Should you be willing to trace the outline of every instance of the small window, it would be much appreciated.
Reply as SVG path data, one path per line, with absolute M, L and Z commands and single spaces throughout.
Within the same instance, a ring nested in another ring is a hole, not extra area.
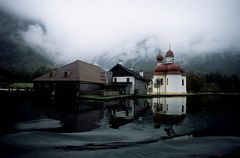
M 182 79 L 182 86 L 184 86 L 184 79 Z
M 184 112 L 184 105 L 182 105 L 182 112 Z
M 44 87 L 45 88 L 49 88 L 51 86 L 49 84 L 45 84 Z
M 64 72 L 64 77 L 67 77 L 68 75 L 67 71 Z
M 160 87 L 161 83 L 160 84 L 161 80 L 160 79 L 156 79 L 155 82 L 156 87 Z
M 160 85 L 163 85 L 163 79 L 160 79 Z
M 117 78 L 114 78 L 114 82 L 117 82 Z
M 130 80 L 131 79 L 127 78 L 127 82 L 130 82 Z
M 166 83 L 168 86 L 168 77 L 167 79 L 167 83 Z

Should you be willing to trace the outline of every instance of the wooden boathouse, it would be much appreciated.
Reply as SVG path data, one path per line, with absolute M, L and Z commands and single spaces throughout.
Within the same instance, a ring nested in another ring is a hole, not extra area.
M 105 71 L 101 68 L 98 66 L 91 64 L 78 60 L 76 60 L 76 61 L 50 72 L 43 75 L 33 80 L 34 86 L 34 90 L 37 95 L 39 94 L 42 96 L 56 96 L 60 97 L 71 96 L 76 96 L 77 94 L 86 93 L 100 93 L 103 89 L 104 91 L 104 86 L 106 83 Z

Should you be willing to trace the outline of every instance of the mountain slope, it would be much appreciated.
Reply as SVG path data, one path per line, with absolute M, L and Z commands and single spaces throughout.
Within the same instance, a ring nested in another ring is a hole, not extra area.
M 231 74 L 239 74 L 240 76 L 240 51 L 234 50 L 229 50 L 229 51 L 214 53 L 215 52 L 210 52 L 206 54 L 190 55 L 186 52 L 185 54 L 177 54 L 177 52 L 175 52 L 175 61 L 184 67 L 184 69 L 188 72 L 205 73 L 203 74 L 210 73 L 218 73 L 230 75 Z M 111 56 L 107 54 L 97 57 L 93 60 L 93 63 L 96 63 L 107 70 L 108 69 L 109 69 L 116 64 L 117 64 L 119 59 L 125 59 L 124 61 L 124 65 L 130 68 L 132 67 L 136 70 L 140 70 L 141 69 L 145 71 L 146 72 L 152 72 L 154 68 L 156 65 L 156 61 L 155 57 L 157 53 L 156 52 L 158 51 L 153 51 L 151 52 L 142 53 L 136 52 L 132 52 L 131 57 L 128 58 L 128 55 L 123 53 L 124 54 L 114 55 L 116 56 Z
M 25 20 L 20 18 L 16 18 L 13 16 L 2 11 L 0 11 L 0 68 L 9 70 L 22 71 L 32 72 L 35 71 L 39 68 L 44 66 L 45 67 L 50 67 L 54 64 L 53 63 L 28 46 L 24 41 L 22 37 L 19 32 L 22 31 L 26 30 L 29 25 L 36 25 L 43 26 L 33 21 Z

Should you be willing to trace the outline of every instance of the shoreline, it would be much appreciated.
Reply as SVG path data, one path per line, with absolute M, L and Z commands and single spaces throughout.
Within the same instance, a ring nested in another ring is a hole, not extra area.
M 133 99 L 146 98 L 163 97 L 174 97 L 191 96 L 195 96 L 212 95 L 231 95 L 235 96 L 240 95 L 240 93 L 231 93 L 215 92 L 205 92 L 201 93 L 194 93 L 178 94 L 151 94 L 135 96 L 136 95 L 125 95 L 109 96 L 102 96 L 86 95 L 80 95 L 76 97 L 80 99 L 93 100 L 107 100 L 124 99 Z
M 240 95 L 240 93 L 233 93 L 215 92 L 198 92 L 200 93 L 195 93 L 177 94 L 149 94 L 136 96 L 134 95 L 125 95 L 107 96 L 101 96 L 97 95 L 85 94 L 77 95 L 76 97 L 77 99 L 90 100 L 103 100 L 101 101 L 108 100 L 127 99 L 135 99 L 146 98 L 163 97 L 176 97 L 189 96 L 193 96 L 216 95 L 228 95 L 235 96 Z M 34 92 L 33 90 L 17 89 L 19 90 L 15 89 L 14 90 L 4 89 L 0 88 L 0 93 L 2 94 L 11 96 L 12 95 L 21 96 L 27 94 L 27 95 L 35 93 Z

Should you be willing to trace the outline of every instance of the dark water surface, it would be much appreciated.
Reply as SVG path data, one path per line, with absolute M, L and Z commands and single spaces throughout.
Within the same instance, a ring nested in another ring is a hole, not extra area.
M 75 104 L 70 101 L 62 101 L 51 104 L 41 100 L 33 100 L 28 98 L 10 97 L 0 97 L 1 101 L 0 122 L 0 157 L 32 157 L 36 158 L 41 157 L 240 157 L 240 129 L 239 125 L 240 115 L 239 96 L 189 96 L 187 97 L 166 97 L 146 99 L 141 99 L 119 100 L 103 102 L 85 101 L 79 101 Z

